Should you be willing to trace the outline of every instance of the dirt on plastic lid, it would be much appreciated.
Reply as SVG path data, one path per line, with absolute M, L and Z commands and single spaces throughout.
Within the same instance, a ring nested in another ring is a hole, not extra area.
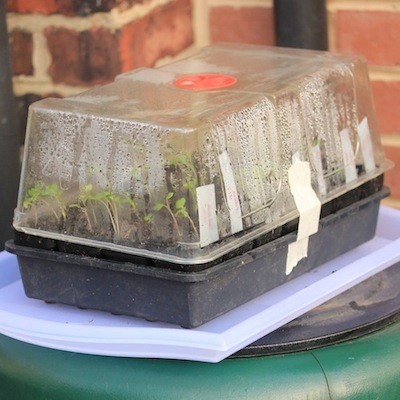
M 178 78 L 173 83 L 178 87 L 183 89 L 194 90 L 204 90 L 219 89 L 231 86 L 237 82 L 236 78 L 230 75 L 222 74 L 213 74 L 201 74 L 185 75 Z

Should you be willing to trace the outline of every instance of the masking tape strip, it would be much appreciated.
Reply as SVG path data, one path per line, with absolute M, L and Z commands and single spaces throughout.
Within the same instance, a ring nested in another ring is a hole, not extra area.
M 225 151 L 219 155 L 219 161 L 223 179 L 224 183 L 225 193 L 229 210 L 230 215 L 231 227 L 231 234 L 242 231 L 243 227 L 242 214 L 240 206 L 239 198 L 233 172 L 228 153 Z
M 300 215 L 297 237 L 296 241 L 290 244 L 288 248 L 288 254 L 286 262 L 286 274 L 289 275 L 300 260 L 308 255 L 308 242 L 311 235 L 317 233 L 319 226 L 321 207 L 321 203 L 313 189 L 311 183 L 311 172 L 309 162 L 304 162 L 296 159 L 288 171 L 289 184 L 291 192 L 294 198 L 295 203 Z
M 211 243 L 218 241 L 219 239 L 216 211 L 216 205 L 215 188 L 214 184 L 201 186 L 196 188 L 196 193 L 198 208 L 199 225 L 200 235 L 200 246 L 202 247 L 206 246 Z
M 308 248 L 309 238 L 307 237 L 301 240 L 297 240 L 294 242 L 289 244 L 288 249 L 287 261 L 286 266 L 286 275 L 289 275 L 292 271 L 297 265 L 300 260 L 307 257 L 308 253 Z

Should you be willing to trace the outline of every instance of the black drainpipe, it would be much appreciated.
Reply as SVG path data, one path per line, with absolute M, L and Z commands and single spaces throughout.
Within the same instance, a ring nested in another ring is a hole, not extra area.
M 12 223 L 13 211 L 16 205 L 17 194 L 19 182 L 19 142 L 14 94 L 13 95 L 11 67 L 6 21 L 5 2 L 0 0 L 0 106 L 0 250 L 4 250 L 4 242 L 12 237 Z
M 302 48 L 318 50 L 328 50 L 328 44 L 327 21 L 326 0 L 274 0 L 274 12 L 275 22 L 276 46 Z

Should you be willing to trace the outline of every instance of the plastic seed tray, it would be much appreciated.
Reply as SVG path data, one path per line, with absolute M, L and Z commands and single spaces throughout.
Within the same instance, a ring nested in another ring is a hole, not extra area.
M 6 248 L 17 255 L 26 296 L 43 300 L 138 317 L 154 321 L 173 323 L 186 328 L 197 327 L 242 304 L 309 271 L 372 238 L 375 233 L 380 200 L 388 194 L 387 190 L 382 190 L 318 221 L 318 232 L 307 238 L 307 254 L 294 267 L 288 267 L 291 257 L 291 246 L 302 246 L 302 241 L 296 240 L 298 233 L 293 232 L 201 271 L 180 271 L 143 265 L 131 262 L 115 261 L 17 245 L 12 242 L 6 243 Z

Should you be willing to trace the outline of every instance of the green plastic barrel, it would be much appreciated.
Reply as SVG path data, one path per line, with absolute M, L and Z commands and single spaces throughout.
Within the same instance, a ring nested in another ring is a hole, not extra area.
M 228 399 L 284 399 L 303 400 L 324 399 L 369 400 L 376 399 L 393 400 L 400 399 L 400 322 L 396 322 L 377 331 L 356 339 L 316 349 L 286 354 L 243 358 L 229 358 L 217 364 L 172 360 L 144 359 L 109 357 L 80 354 L 49 349 L 21 342 L 4 336 L 0 336 L 0 398 L 10 400 L 54 400 L 73 399 L 90 400 L 155 399 L 159 400 L 198 399 L 205 400 Z

